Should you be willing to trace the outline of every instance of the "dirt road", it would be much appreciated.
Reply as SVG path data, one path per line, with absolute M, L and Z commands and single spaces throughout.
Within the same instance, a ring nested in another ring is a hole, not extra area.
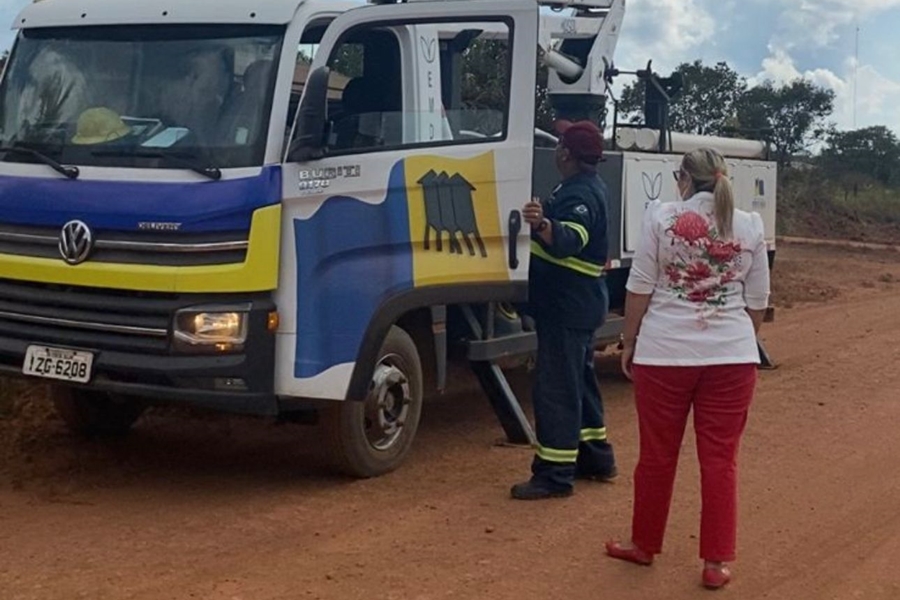
M 508 486 L 527 475 L 530 452 L 492 446 L 501 433 L 480 394 L 471 391 L 429 403 L 411 461 L 399 472 L 376 480 L 352 482 L 327 476 L 315 458 L 316 438 L 308 428 L 234 419 L 159 414 L 146 417 L 129 440 L 112 445 L 79 441 L 67 435 L 39 399 L 28 403 L 15 419 L 0 422 L 0 598 L 7 600 L 139 599 L 144 600 L 405 599 L 549 599 L 553 598 L 684 599 L 701 597 L 697 555 L 698 475 L 691 432 L 685 444 L 665 554 L 648 570 L 603 558 L 602 541 L 627 534 L 637 436 L 630 389 L 609 360 L 600 365 L 610 424 L 623 474 L 615 484 L 583 484 L 571 499 L 533 504 L 509 501 Z M 723 595 L 749 599 L 900 599 L 900 434 L 900 252 L 782 245 L 774 298 L 781 309 L 763 337 L 780 368 L 763 373 L 742 455 L 740 555 L 733 584 Z

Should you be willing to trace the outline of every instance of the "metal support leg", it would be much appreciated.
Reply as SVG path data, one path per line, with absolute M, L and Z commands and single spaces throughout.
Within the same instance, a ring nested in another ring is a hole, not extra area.
M 507 380 L 501 368 L 492 360 L 470 360 L 470 365 L 488 399 L 504 430 L 509 444 L 532 446 L 536 444 L 536 437 L 527 418 Z M 481 344 L 489 342 L 494 334 L 494 324 L 495 304 L 488 307 L 486 323 L 480 323 L 471 306 L 465 304 L 461 307 L 464 318 L 468 324 L 473 341 Z
M 759 368 L 762 370 L 773 370 L 777 368 L 761 341 L 757 339 L 757 344 L 760 360 L 761 362 Z
M 438 391 L 443 393 L 446 387 L 447 371 L 447 310 L 445 305 L 431 307 L 432 324 L 432 328 L 435 350 L 437 385 Z
M 489 400 L 510 444 L 535 446 L 536 442 L 536 437 L 527 418 L 501 369 L 494 363 L 473 360 L 470 364 Z

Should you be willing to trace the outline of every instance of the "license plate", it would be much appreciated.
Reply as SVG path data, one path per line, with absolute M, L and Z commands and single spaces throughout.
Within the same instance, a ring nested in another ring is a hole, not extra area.
M 23 374 L 27 375 L 45 378 L 80 383 L 86 383 L 91 379 L 94 355 L 88 352 L 40 346 L 31 346 L 27 348 L 23 369 Z

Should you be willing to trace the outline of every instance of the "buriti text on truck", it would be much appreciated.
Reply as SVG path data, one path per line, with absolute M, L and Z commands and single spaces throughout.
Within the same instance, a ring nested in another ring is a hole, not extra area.
M 502 372 L 533 354 L 537 338 L 514 308 L 527 301 L 530 238 L 519 211 L 533 195 L 546 196 L 558 182 L 553 162 L 555 137 L 535 126 L 539 66 L 549 69 L 546 91 L 556 117 L 609 124 L 613 55 L 625 14 L 624 0 L 416 0 L 366 3 L 338 0 L 221 0 L 212 4 L 185 0 L 41 0 L 24 9 L 13 24 L 18 31 L 0 89 L 0 373 L 46 380 L 61 416 L 72 429 L 93 435 L 125 433 L 148 405 L 173 402 L 252 415 L 308 418 L 327 428 L 337 466 L 356 476 L 379 475 L 400 466 L 415 437 L 425 393 L 446 388 L 448 360 L 462 359 L 475 371 L 510 441 L 533 443 L 532 431 Z M 676 199 L 672 175 L 683 151 L 698 144 L 716 146 L 728 156 L 741 208 L 762 213 L 773 254 L 776 172 L 764 142 L 686 136 L 667 130 L 668 84 L 648 71 L 646 123 L 624 126 L 614 122 L 602 175 L 609 187 L 610 261 L 589 268 L 608 279 L 612 315 L 597 336 L 598 346 L 618 340 L 626 277 L 647 202 Z

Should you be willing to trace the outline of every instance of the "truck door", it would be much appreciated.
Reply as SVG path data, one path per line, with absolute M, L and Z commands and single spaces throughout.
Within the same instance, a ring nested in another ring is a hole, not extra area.
M 281 395 L 344 400 L 360 349 L 380 342 L 376 333 L 397 310 L 458 302 L 525 300 L 530 242 L 521 224 L 520 209 L 529 198 L 532 184 L 538 8 L 536 2 L 517 0 L 484 2 L 452 0 L 369 6 L 351 10 L 334 20 L 320 42 L 309 72 L 329 68 L 326 136 L 315 158 L 300 161 L 293 143 L 283 170 L 284 223 L 280 285 L 277 300 L 282 313 L 276 388 Z M 299 140 L 303 120 L 300 116 L 293 136 Z
M 632 258 L 638 247 L 645 213 L 649 204 L 656 201 L 671 202 L 678 200 L 677 183 L 673 175 L 680 165 L 681 157 L 676 155 L 661 154 L 623 153 L 623 231 L 621 252 L 623 258 Z
M 777 167 L 776 163 L 756 160 L 739 160 L 731 159 L 729 162 L 738 208 L 746 211 L 759 213 L 762 217 L 767 243 L 769 250 L 774 250 L 775 246 L 776 220 L 776 207 Z

